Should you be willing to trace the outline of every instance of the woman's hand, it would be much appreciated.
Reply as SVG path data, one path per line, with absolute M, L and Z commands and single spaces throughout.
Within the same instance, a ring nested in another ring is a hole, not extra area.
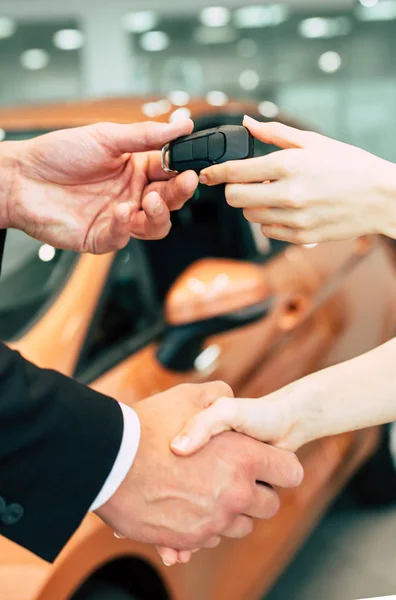
M 0 146 L 0 167 L 13 172 L 12 181 L 8 177 L 6 207 L 0 205 L 0 226 L 21 229 L 31 236 L 56 247 L 100 254 L 125 247 L 131 236 L 143 239 L 160 239 L 167 235 L 171 227 L 170 211 L 178 209 L 193 195 L 198 183 L 197 175 L 192 171 L 176 176 L 162 171 L 159 149 L 166 143 L 182 135 L 191 133 L 193 124 L 191 120 L 170 124 L 149 122 L 129 125 L 104 123 L 50 133 L 24 142 L 3 142 Z
M 214 436 L 228 430 L 234 430 L 262 441 L 266 441 L 288 450 L 295 450 L 302 445 L 306 440 L 307 433 L 304 426 L 300 427 L 300 420 L 297 416 L 298 411 L 294 406 L 297 396 L 293 391 L 295 383 L 264 398 L 254 399 L 240 399 L 224 397 L 215 400 L 204 410 L 191 419 L 172 443 L 171 448 L 177 454 L 183 456 L 192 454 L 201 448 Z M 157 551 L 166 566 L 189 562 L 192 552 L 188 551 L 179 551 L 169 548 L 157 547 Z
M 171 448 L 177 455 L 190 455 L 206 445 L 211 438 L 225 431 L 233 430 L 259 440 L 288 450 L 295 451 L 305 442 L 304 419 L 304 414 L 296 414 L 297 395 L 293 396 L 294 383 L 285 388 L 263 398 L 219 398 L 214 401 L 204 410 L 195 415 L 186 425 L 177 437 L 172 441 Z
M 267 156 L 215 165 L 201 172 L 200 181 L 208 185 L 227 183 L 226 192 L 227 201 L 231 206 L 243 208 L 247 220 L 261 224 L 263 235 L 293 243 L 304 244 L 347 239 L 370 233 L 381 233 L 396 238 L 396 166 L 365 151 L 312 132 L 301 131 L 278 123 L 261 123 L 245 116 L 244 124 L 256 138 L 263 142 L 273 144 L 283 149 Z

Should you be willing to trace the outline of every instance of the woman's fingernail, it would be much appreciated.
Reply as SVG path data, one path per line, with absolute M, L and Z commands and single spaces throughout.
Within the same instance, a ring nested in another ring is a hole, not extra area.
M 204 174 L 202 174 L 199 176 L 199 180 L 201 184 L 207 185 L 209 180 L 208 181 L 208 177 Z
M 175 438 L 172 442 L 172 448 L 183 451 L 187 449 L 190 443 L 190 438 L 186 435 L 185 434 Z
M 252 124 L 256 124 L 258 121 L 254 119 L 248 115 L 245 115 L 243 120 L 249 124 L 249 123 Z

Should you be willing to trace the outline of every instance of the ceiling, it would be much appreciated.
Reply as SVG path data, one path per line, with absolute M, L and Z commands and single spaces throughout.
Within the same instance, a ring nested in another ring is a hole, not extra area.
M 39 19 L 51 20 L 66 17 L 72 17 L 88 13 L 94 10 L 98 10 L 110 12 L 121 12 L 145 9 L 155 9 L 164 14 L 178 13 L 193 14 L 205 6 L 220 5 L 232 8 L 236 8 L 246 4 L 245 0 L 215 0 L 211 2 L 207 0 L 166 0 L 127 0 L 94 0 L 70 0 L 66 3 L 50 0 L 0 0 L 0 13 L 9 16 L 13 16 L 26 21 Z M 317 12 L 347 10 L 357 4 L 357 0 L 284 0 L 284 4 L 301 11 Z M 269 1 L 263 0 L 259 2 L 255 0 L 249 0 L 248 4 L 273 4 L 277 0 Z

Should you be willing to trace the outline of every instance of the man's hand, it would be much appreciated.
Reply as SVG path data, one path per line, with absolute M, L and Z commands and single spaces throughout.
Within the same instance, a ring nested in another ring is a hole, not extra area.
M 159 149 L 167 142 L 182 135 L 191 133 L 193 124 L 191 120 L 171 124 L 149 122 L 127 125 L 104 123 L 50 133 L 25 142 L 4 142 L 0 147 L 0 158 L 4 157 L 5 169 L 13 171 L 12 183 L 8 182 L 6 210 L 0 206 L 1 227 L 11 227 L 23 230 L 29 235 L 55 247 L 99 254 L 123 248 L 131 236 L 144 239 L 160 239 L 167 235 L 171 227 L 170 211 L 178 209 L 193 195 L 199 180 L 194 172 L 186 172 L 176 177 L 162 170 Z
M 245 116 L 244 124 L 255 137 L 265 143 L 273 144 L 283 149 L 267 156 L 215 165 L 201 172 L 200 180 L 208 185 L 227 183 L 226 192 L 227 201 L 231 206 L 243 208 L 247 220 L 260 224 L 263 234 L 269 237 L 299 244 L 305 244 L 348 239 L 371 233 L 382 233 L 396 238 L 396 166 L 365 151 L 312 132 L 302 131 L 277 123 L 261 123 Z
M 252 517 L 270 519 L 279 509 L 279 498 L 274 490 L 257 482 L 283 487 L 294 487 L 302 481 L 303 469 L 295 455 L 290 452 L 270 447 L 239 434 L 228 432 L 214 438 L 202 450 L 187 458 L 174 455 L 169 448 L 171 440 L 191 417 L 211 404 L 220 396 L 233 396 L 230 389 L 225 383 L 216 382 L 201 385 L 185 384 L 143 401 L 134 406 L 141 420 L 141 441 L 135 461 L 128 475 L 116 493 L 97 513 L 118 534 L 135 540 L 181 550 L 191 550 L 201 547 L 211 547 L 218 544 L 220 535 L 238 538 L 246 535 L 252 531 Z

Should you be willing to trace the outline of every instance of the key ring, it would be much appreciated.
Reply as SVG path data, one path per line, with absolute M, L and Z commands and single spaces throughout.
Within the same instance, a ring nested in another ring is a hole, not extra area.
M 163 146 L 161 154 L 161 165 L 163 170 L 167 173 L 174 173 L 177 172 L 169 168 L 169 161 L 168 150 L 169 152 L 170 143 L 168 143 Z

